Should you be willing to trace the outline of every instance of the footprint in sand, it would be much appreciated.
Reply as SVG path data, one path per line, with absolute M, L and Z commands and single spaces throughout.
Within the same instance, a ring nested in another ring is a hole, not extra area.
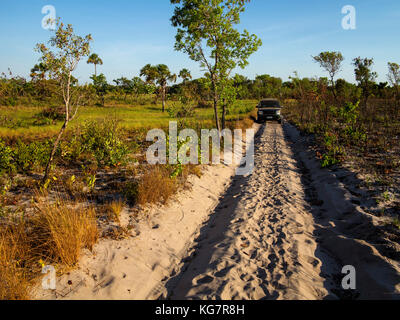
M 210 283 L 214 280 L 214 278 L 208 275 L 207 276 L 203 276 L 200 278 L 196 280 L 196 278 L 194 281 L 195 285 L 209 284 Z

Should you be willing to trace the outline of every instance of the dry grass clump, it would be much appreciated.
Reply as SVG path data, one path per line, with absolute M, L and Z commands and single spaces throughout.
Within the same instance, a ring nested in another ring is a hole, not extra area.
M 30 279 L 29 272 L 26 268 L 26 262 L 30 260 L 29 253 L 29 248 L 26 244 L 27 242 L 21 227 L 17 226 L 18 227 L 4 227 L 0 232 L 0 300 L 25 300 L 29 299 L 29 295 Z
M 120 220 L 122 210 L 123 211 L 125 204 L 123 200 L 119 199 L 120 200 L 113 201 L 107 204 L 106 207 L 106 212 L 109 220 L 116 222 L 119 224 L 120 224 Z
M 173 194 L 175 194 L 178 189 L 178 186 L 175 179 L 171 179 L 169 170 L 167 168 L 159 166 L 150 166 L 141 178 L 138 184 L 137 197 L 137 203 L 141 205 L 157 203 L 165 204 Z
M 92 208 L 79 207 L 73 208 L 63 201 L 58 200 L 55 205 L 45 204 L 38 208 L 38 212 L 30 221 L 34 230 L 36 235 L 33 240 L 37 246 L 38 254 L 43 254 L 45 258 L 68 267 L 74 267 L 78 262 L 82 249 L 85 248 L 92 250 L 94 245 L 98 239 L 98 233 L 95 210 Z
M 29 299 L 30 286 L 41 277 L 41 264 L 47 264 L 57 266 L 57 271 L 65 271 L 77 265 L 83 247 L 91 250 L 98 239 L 98 232 L 95 212 L 93 208 L 87 208 L 76 205 L 72 206 L 63 200 L 57 200 L 55 204 L 44 203 L 37 206 L 37 211 L 33 216 L 15 221 L 9 221 L 6 225 L 0 226 L 0 300 L 20 300 Z
M 203 173 L 200 166 L 198 165 L 194 165 L 190 164 L 185 167 L 184 174 L 186 171 L 187 176 L 185 178 L 192 174 L 200 178 L 202 177 Z
M 184 165 L 170 166 L 159 165 L 142 167 L 142 171 L 138 179 L 128 181 L 121 186 L 122 192 L 130 205 L 139 205 L 144 206 L 150 204 L 166 204 L 171 197 L 178 192 L 179 189 L 185 185 L 185 183 L 190 175 L 195 175 L 200 178 L 202 175 L 201 165 Z M 109 213 L 113 209 L 106 208 Z M 112 205 L 119 207 L 119 204 L 117 203 Z M 109 203 L 106 207 L 110 207 Z
M 254 120 L 250 118 L 246 118 L 241 120 L 236 123 L 236 127 L 233 129 L 240 129 L 244 130 L 248 129 L 252 127 L 254 123 Z

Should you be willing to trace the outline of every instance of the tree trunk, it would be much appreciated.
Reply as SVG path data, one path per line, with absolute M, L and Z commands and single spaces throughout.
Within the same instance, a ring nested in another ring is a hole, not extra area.
M 216 124 L 216 129 L 217 127 L 218 132 L 221 132 L 221 129 L 219 121 L 218 110 L 218 97 L 216 85 L 214 80 L 212 83 L 213 96 L 214 112 Z
M 164 85 L 162 88 L 162 111 L 164 114 L 165 110 L 165 103 L 166 89 Z
M 65 108 L 65 117 L 66 115 L 65 121 L 59 133 L 55 142 L 46 167 L 44 176 L 42 182 L 44 184 L 46 183 L 49 177 L 54 156 L 57 150 L 58 145 L 67 127 L 70 120 L 70 91 L 71 79 L 72 75 L 70 70 L 68 76 L 68 80 L 66 90 L 66 92 L 64 96 Z
M 331 79 L 332 87 L 332 89 L 334 97 L 335 102 L 337 102 L 336 86 L 333 76 Z
M 98 65 L 94 64 L 95 68 L 95 75 L 97 78 L 97 66 Z
M 221 118 L 222 124 L 222 129 L 223 131 L 226 127 L 226 105 L 225 101 L 223 101 L 222 110 L 222 120 Z
M 51 153 L 45 170 L 45 174 L 42 181 L 44 183 L 46 183 L 49 177 L 52 163 L 54 159 L 54 156 L 57 150 L 58 146 L 59 143 L 68 125 L 69 121 L 67 120 L 66 120 L 58 135 L 56 140 L 54 143 L 53 148 Z
M 226 127 L 226 106 L 224 103 L 223 107 L 222 120 L 222 129 L 223 131 Z

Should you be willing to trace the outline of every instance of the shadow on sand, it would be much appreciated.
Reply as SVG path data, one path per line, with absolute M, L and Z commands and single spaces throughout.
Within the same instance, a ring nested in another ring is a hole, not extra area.
M 395 293 L 400 281 L 399 268 L 394 265 L 399 262 L 399 251 L 395 243 L 399 238 L 399 233 L 389 226 L 379 225 L 376 221 L 376 217 L 366 213 L 371 202 L 366 192 L 357 188 L 363 182 L 356 178 L 355 174 L 344 168 L 338 167 L 331 170 L 321 169 L 320 164 L 316 159 L 314 151 L 310 149 L 311 137 L 301 136 L 297 130 L 288 123 L 283 126 L 286 139 L 289 143 L 301 174 L 301 178 L 308 205 L 308 211 L 312 213 L 315 223 L 315 235 L 318 245 L 315 255 L 322 262 L 321 275 L 325 280 L 325 287 L 330 294 L 325 299 L 400 299 L 400 295 Z M 348 265 L 354 266 L 356 271 L 356 290 L 343 290 L 342 281 L 346 274 L 342 274 L 342 268 Z
M 315 255 L 321 262 L 321 276 L 324 280 L 324 285 L 329 294 L 325 299 L 399 299 L 396 289 L 400 282 L 399 269 L 392 263 L 399 260 L 399 253 L 393 241 L 388 239 L 388 227 L 376 225 L 372 216 L 365 213 L 362 209 L 365 195 L 355 188 L 362 182 L 357 180 L 352 172 L 342 168 L 335 170 L 321 169 L 320 164 L 315 158 L 314 152 L 310 150 L 308 138 L 304 137 L 291 125 L 284 123 L 283 128 L 286 141 L 289 145 L 297 163 L 296 172 L 300 174 L 307 205 L 306 210 L 312 214 L 315 226 L 314 236 L 318 244 Z M 165 285 L 167 292 L 165 299 L 187 299 L 194 279 L 216 267 L 218 259 L 215 254 L 226 254 L 225 244 L 233 242 L 240 234 L 226 233 L 234 217 L 234 213 L 249 186 L 249 176 L 235 176 L 225 194 L 219 199 L 219 203 L 207 222 L 202 226 L 190 256 L 183 261 L 184 265 L 178 273 L 169 278 Z M 345 265 L 355 266 L 356 272 L 356 290 L 342 290 L 342 279 L 346 276 L 340 272 Z M 263 124 L 255 136 L 255 152 L 259 153 L 260 139 L 267 128 Z M 213 281 L 208 275 L 196 281 L 200 285 Z M 278 295 L 269 293 L 265 286 L 261 285 L 268 299 L 276 299 Z M 221 297 L 221 292 L 206 292 L 207 288 L 199 294 Z M 261 268 L 255 276 L 265 282 L 266 276 Z M 179 292 L 175 291 L 176 286 L 182 279 L 185 274 L 185 286 L 180 285 Z M 221 278 L 229 272 L 229 268 L 219 271 Z M 202 259 L 196 259 L 196 266 L 191 264 L 198 253 Z M 221 243 L 217 248 L 209 244 Z M 186 272 L 190 267 L 190 273 Z

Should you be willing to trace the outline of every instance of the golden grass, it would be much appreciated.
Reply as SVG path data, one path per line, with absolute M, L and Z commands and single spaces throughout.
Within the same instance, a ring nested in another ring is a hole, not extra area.
M 138 187 L 138 194 L 137 203 L 141 205 L 157 203 L 165 204 L 173 194 L 175 194 L 178 188 L 176 181 L 170 178 L 170 173 L 165 167 L 157 166 L 151 166 L 144 174 L 141 178 Z
M 21 231 L 21 226 L 15 227 L 7 227 L 0 231 L 0 300 L 25 300 L 29 299 L 29 293 L 30 281 L 29 272 L 25 267 L 25 261 L 29 259 L 29 247 L 25 244 L 27 243 L 26 238 Z
M 12 222 L 7 226 L 0 227 L 0 300 L 20 300 L 29 299 L 30 287 L 41 277 L 41 263 L 57 266 L 57 271 L 66 271 L 77 265 L 83 248 L 91 250 L 98 239 L 98 232 L 95 212 L 93 208 L 86 208 L 82 206 L 72 205 L 63 200 L 58 199 L 55 204 L 38 204 L 36 213 L 31 217 Z
M 106 206 L 106 210 L 108 217 L 111 221 L 114 221 L 120 224 L 120 221 L 121 213 L 124 208 L 125 204 L 123 200 L 119 199 L 120 200 L 113 201 L 107 204 Z
M 45 204 L 38 208 L 38 213 L 33 217 L 31 221 L 37 235 L 35 241 L 39 246 L 41 252 L 45 254 L 45 258 L 50 259 L 54 262 L 59 263 L 68 267 L 73 267 L 77 264 L 83 248 L 91 250 L 98 239 L 98 232 L 95 212 L 93 208 L 87 208 L 81 207 L 73 208 L 63 201 L 59 201 L 56 205 Z
M 198 165 L 194 165 L 190 164 L 186 166 L 185 167 L 184 174 L 185 172 L 187 174 L 186 179 L 189 175 L 193 175 L 192 174 L 198 177 L 199 178 L 201 178 L 203 174 L 201 167 Z

